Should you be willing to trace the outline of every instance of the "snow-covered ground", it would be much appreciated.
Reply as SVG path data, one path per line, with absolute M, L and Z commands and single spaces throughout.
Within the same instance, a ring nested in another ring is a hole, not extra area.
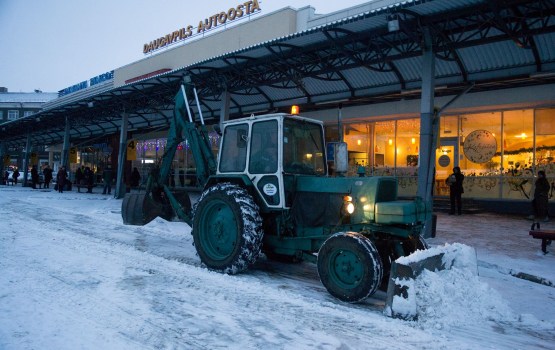
M 482 214 L 455 216 L 439 214 L 437 238 L 428 240 L 433 247 L 458 242 L 477 249 L 478 274 L 462 269 L 424 274 L 418 282 L 418 321 L 404 321 L 383 316 L 385 293 L 379 292 L 363 304 L 345 304 L 329 295 L 319 281 L 315 265 L 309 263 L 285 264 L 262 259 L 251 269 L 241 275 L 229 276 L 211 272 L 201 267 L 193 246 L 189 226 L 183 223 L 165 221 L 159 218 L 144 227 L 123 226 L 120 211 L 121 201 L 105 195 L 0 186 L 0 349 L 387 349 L 554 349 L 555 340 L 555 246 L 549 247 L 553 252 L 544 256 L 540 250 L 540 241 L 529 237 L 530 222 L 522 218 Z M 544 279 L 542 284 L 515 277 L 519 272 Z M 553 228 L 553 222 L 542 225 Z

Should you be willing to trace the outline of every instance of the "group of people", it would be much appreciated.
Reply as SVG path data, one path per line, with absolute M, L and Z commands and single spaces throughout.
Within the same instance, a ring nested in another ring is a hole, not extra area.
M 547 179 L 545 171 L 539 170 L 537 176 L 534 188 L 534 194 L 532 202 L 532 213 L 528 218 L 537 222 L 541 221 L 545 222 L 549 221 L 548 205 L 549 197 L 549 192 L 552 186 Z M 462 211 L 462 195 L 464 192 L 463 184 L 464 176 L 461 172 L 460 167 L 453 167 L 453 173 L 444 181 L 449 185 L 450 191 L 450 215 L 456 214 L 461 215 Z

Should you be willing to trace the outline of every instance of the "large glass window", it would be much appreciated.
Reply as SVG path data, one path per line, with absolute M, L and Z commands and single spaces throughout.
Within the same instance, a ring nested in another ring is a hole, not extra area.
M 374 157 L 375 175 L 390 175 L 395 165 L 395 149 L 396 145 L 395 140 L 395 121 L 375 122 L 374 151 Z
M 546 170 L 548 175 L 554 175 L 553 172 L 555 169 L 555 109 L 541 109 L 535 111 L 536 129 L 536 166 L 538 170 Z
M 283 140 L 283 168 L 285 173 L 326 175 L 327 171 L 325 160 L 324 145 L 321 125 L 298 120 L 287 119 L 284 121 Z
M 372 124 L 368 123 L 355 123 L 351 124 L 347 124 L 343 127 L 345 131 L 344 140 L 347 144 L 349 156 L 349 165 L 353 172 L 356 172 L 358 167 L 361 166 L 367 169 L 367 167 L 370 163 L 371 159 L 369 157 L 371 154 L 370 149 L 372 137 Z
M 248 124 L 240 124 L 226 127 L 224 133 L 224 140 L 222 146 L 220 164 L 219 170 L 222 172 L 241 172 L 245 171 L 247 150 L 248 132 Z
M 474 176 L 477 175 L 488 175 L 499 174 L 501 158 L 501 112 L 488 112 L 490 113 L 471 114 L 461 116 L 460 126 L 461 128 L 460 133 L 462 137 L 462 143 L 459 149 L 459 165 L 466 175 Z M 470 136 L 468 143 L 466 138 Z
M 251 146 L 251 155 L 249 161 L 249 172 L 254 174 L 267 173 L 275 173 L 278 168 L 278 144 L 277 140 L 278 130 L 278 124 L 276 120 L 253 123 L 252 130 L 252 134 L 250 138 Z
M 397 168 L 406 168 L 405 175 L 413 175 L 413 169 L 418 166 L 418 159 L 420 136 L 419 137 L 420 123 L 419 119 L 415 118 L 413 119 L 405 119 L 397 121 L 396 142 L 397 164 Z
M 32 115 L 35 113 L 32 111 L 24 111 L 24 117 L 27 117 Z

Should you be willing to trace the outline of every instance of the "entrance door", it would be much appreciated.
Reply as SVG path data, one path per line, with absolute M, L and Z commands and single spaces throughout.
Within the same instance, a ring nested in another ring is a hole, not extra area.
M 459 146 L 457 138 L 451 138 L 440 138 L 440 147 L 436 149 L 436 158 L 435 167 L 436 171 L 435 182 L 435 195 L 449 195 L 449 189 L 445 182 L 446 178 L 451 174 L 454 167 L 459 166 Z

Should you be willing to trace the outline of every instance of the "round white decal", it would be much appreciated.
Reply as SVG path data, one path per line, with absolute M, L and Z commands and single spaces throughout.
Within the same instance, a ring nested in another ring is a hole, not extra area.
M 497 150 L 497 143 L 495 138 L 492 133 L 486 130 L 477 130 L 470 133 L 465 139 L 463 147 L 465 156 L 471 161 L 475 163 L 485 163 L 491 160 L 491 159 L 495 154 Z
M 269 183 L 269 184 L 264 185 L 263 190 L 263 191 L 266 195 L 271 196 L 275 195 L 277 192 L 277 187 L 274 185 Z

